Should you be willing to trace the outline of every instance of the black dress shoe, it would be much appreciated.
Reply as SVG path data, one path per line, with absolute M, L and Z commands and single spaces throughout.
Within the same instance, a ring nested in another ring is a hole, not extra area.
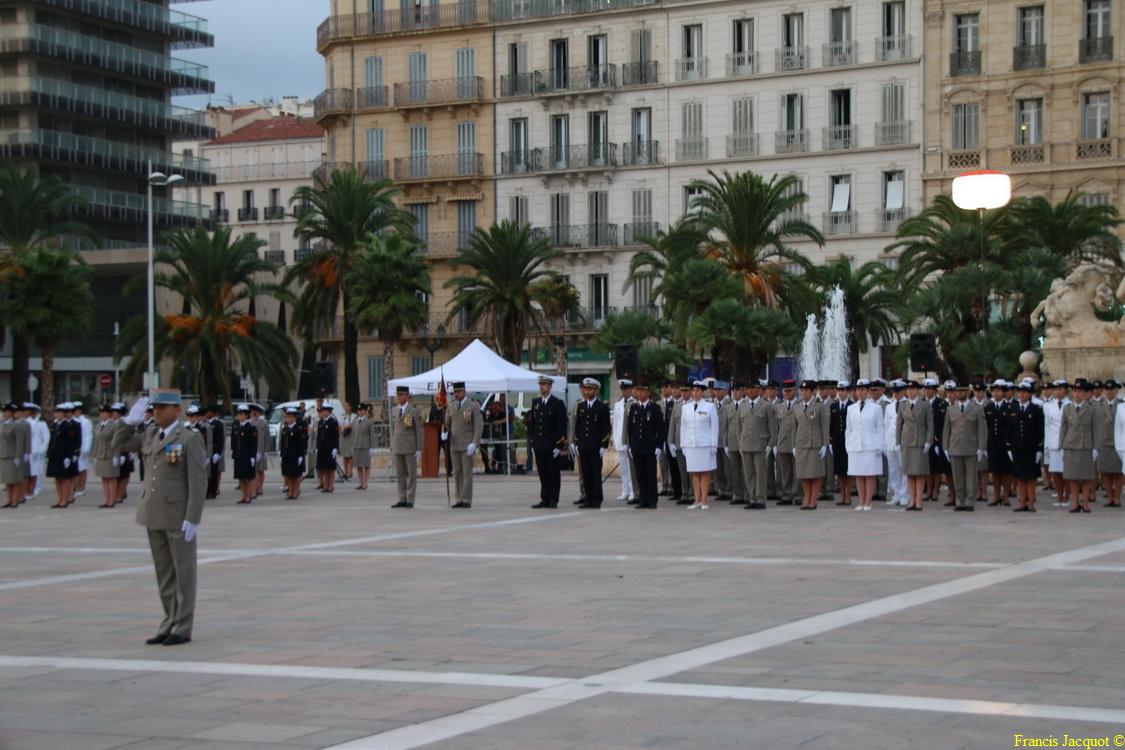
M 658 492 L 658 495 L 663 497 L 666 496 L 671 496 L 673 492 L 666 490 Z
M 471 505 L 467 503 L 463 502 L 459 502 L 450 506 L 454 509 L 467 509 L 471 507 Z
M 761 510 L 766 508 L 765 503 L 759 502 L 751 502 L 746 505 L 745 510 Z
M 682 506 L 690 505 L 694 502 L 689 499 L 680 499 L 675 501 L 675 505 L 684 505 Z
M 600 509 L 601 505 L 600 503 L 596 504 L 586 502 L 579 506 L 580 509 Z
M 153 637 L 146 640 L 145 643 L 147 645 L 159 645 L 165 643 L 170 634 L 158 634 Z
M 637 504 L 634 509 L 639 510 L 651 510 L 656 509 L 657 505 L 641 504 Z
M 412 508 L 413 504 L 401 501 L 389 507 L 394 508 Z
M 628 505 L 633 505 L 635 506 L 640 504 L 640 501 L 636 499 L 632 499 L 634 500 L 629 500 L 625 503 Z
M 546 503 L 542 501 L 530 507 L 533 509 L 544 509 L 550 506 Z
M 173 646 L 191 642 L 191 638 L 174 634 L 169 634 L 163 641 L 163 646 Z
M 574 505 L 579 506 L 580 506 L 586 503 L 586 498 L 580 498 L 574 502 Z

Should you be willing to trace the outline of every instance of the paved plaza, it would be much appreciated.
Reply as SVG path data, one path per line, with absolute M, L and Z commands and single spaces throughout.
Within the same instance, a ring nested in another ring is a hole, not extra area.
M 1125 743 L 1125 512 L 1098 508 L 1090 515 L 1067 515 L 1043 493 L 1035 516 L 980 506 L 970 515 L 929 503 L 921 515 L 883 508 L 862 514 L 826 503 L 815 514 L 775 507 L 753 513 L 715 502 L 707 513 L 667 505 L 642 513 L 610 501 L 602 511 L 572 511 L 575 481 L 565 477 L 560 510 L 531 511 L 539 490 L 533 478 L 478 477 L 471 511 L 447 511 L 444 480 L 421 480 L 416 510 L 391 510 L 392 486 L 382 478 L 363 494 L 344 484 L 332 496 L 306 491 L 301 501 L 285 502 L 275 476 L 253 506 L 236 506 L 233 487 L 207 506 L 200 532 L 199 597 L 193 643 L 173 648 L 144 645 L 161 617 L 144 531 L 133 523 L 135 496 L 117 510 L 97 510 L 99 487 L 66 511 L 49 510 L 46 496 L 0 516 L 0 747 L 4 750 L 331 748 L 402 748 L 567 750 L 657 748 L 1011 748 L 1016 738 L 1105 738 L 1109 748 Z

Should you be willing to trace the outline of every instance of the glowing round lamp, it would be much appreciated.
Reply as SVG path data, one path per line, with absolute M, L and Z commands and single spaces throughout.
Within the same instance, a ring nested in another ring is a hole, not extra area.
M 1009 175 L 993 170 L 980 170 L 963 173 L 954 179 L 952 186 L 952 198 L 955 205 L 966 210 L 977 210 L 996 209 L 1007 205 L 1011 199 L 1011 179 Z

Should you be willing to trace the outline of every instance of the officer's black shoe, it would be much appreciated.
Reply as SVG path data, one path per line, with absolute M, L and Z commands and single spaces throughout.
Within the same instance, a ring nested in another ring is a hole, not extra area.
M 680 499 L 675 502 L 676 505 L 691 505 L 694 501 L 690 499 Z
M 190 642 L 192 638 L 173 634 L 169 634 L 164 640 L 162 645 L 167 646 L 172 646 L 184 644 Z
M 628 505 L 633 505 L 635 506 L 640 504 L 640 501 L 636 499 L 632 499 L 634 500 L 629 500 L 625 503 Z
M 533 509 L 543 509 L 551 507 L 546 503 L 542 501 L 530 507 Z
M 574 505 L 579 506 L 583 505 L 587 502 L 586 498 L 582 497 L 581 496 L 578 500 L 574 501 Z
M 759 502 L 752 502 L 747 505 L 745 509 L 752 510 L 758 510 L 765 509 L 766 507 L 765 503 Z
M 463 502 L 459 502 L 450 506 L 454 509 L 467 509 L 471 507 L 471 505 L 467 503 Z
M 660 496 L 671 496 L 673 492 L 666 490 L 662 491 L 661 491 L 657 494 Z
M 413 504 L 401 501 L 389 507 L 394 508 L 413 508 Z
M 159 645 L 164 643 L 169 636 L 169 634 L 158 634 L 153 637 L 146 640 L 145 643 L 147 645 Z

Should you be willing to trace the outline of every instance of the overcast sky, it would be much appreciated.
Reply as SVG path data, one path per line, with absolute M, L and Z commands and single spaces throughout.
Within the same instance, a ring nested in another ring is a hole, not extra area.
M 324 86 L 324 64 L 316 49 L 316 28 L 327 15 L 328 3 L 324 0 L 207 0 L 202 2 L 176 4 L 175 9 L 207 19 L 209 29 L 216 39 L 214 49 L 186 49 L 173 51 L 174 56 L 209 66 L 211 79 L 215 81 L 215 95 L 178 98 L 175 103 L 185 106 L 201 107 L 209 102 L 228 105 L 231 97 L 238 103 L 292 95 L 307 99 L 316 96 Z

